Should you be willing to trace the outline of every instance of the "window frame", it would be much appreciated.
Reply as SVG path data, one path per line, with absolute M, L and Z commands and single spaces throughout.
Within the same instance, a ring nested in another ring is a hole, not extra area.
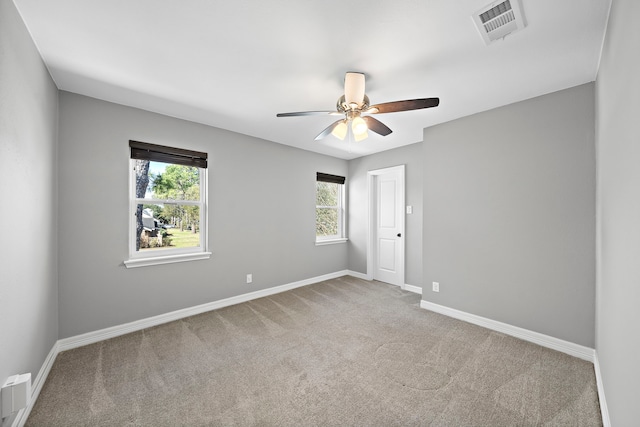
M 123 262 L 127 268 L 142 267 L 156 265 L 206 259 L 212 257 L 208 249 L 208 194 L 207 187 L 208 179 L 207 154 L 187 150 L 144 143 L 130 140 L 131 154 L 129 158 L 129 229 L 128 236 L 129 258 Z M 172 204 L 194 206 L 199 206 L 199 217 L 200 241 L 199 246 L 187 248 L 164 248 L 151 251 L 144 251 L 136 250 L 137 218 L 136 212 L 138 204 Z M 197 167 L 199 171 L 199 184 L 200 196 L 198 201 L 162 199 L 153 199 L 137 198 L 136 193 L 136 173 L 135 168 L 136 160 L 148 160 L 152 162 L 159 162 Z M 198 154 L 202 157 L 198 159 L 181 159 L 173 156 L 181 156 Z M 133 153 L 141 149 L 150 149 L 150 153 Z
M 316 202 L 317 202 L 318 183 L 323 182 L 332 183 L 338 185 L 338 198 L 337 196 L 338 206 L 333 206 L 315 205 L 315 215 L 316 237 L 315 241 L 316 245 L 325 245 L 329 244 L 342 243 L 348 240 L 346 232 L 346 221 L 345 223 L 346 213 L 345 203 L 346 197 L 346 178 L 341 176 L 328 174 L 317 172 L 315 184 Z M 317 213 L 318 209 L 336 209 L 338 212 L 338 233 L 330 236 L 318 236 L 317 233 L 318 217 Z

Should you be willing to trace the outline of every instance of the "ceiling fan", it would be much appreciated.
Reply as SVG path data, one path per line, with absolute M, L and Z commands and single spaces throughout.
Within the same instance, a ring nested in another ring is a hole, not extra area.
M 333 123 L 316 136 L 315 140 L 320 140 L 331 134 L 343 141 L 349 130 L 349 123 L 351 128 L 355 141 L 360 141 L 368 137 L 368 129 L 383 136 L 389 135 L 392 131 L 389 127 L 373 117 L 364 114 L 381 114 L 414 110 L 435 107 L 439 105 L 439 98 L 425 98 L 397 101 L 371 105 L 368 97 L 365 93 L 365 74 L 357 72 L 347 72 L 345 76 L 344 93 L 337 101 L 336 111 L 313 111 L 282 113 L 278 113 L 276 117 L 285 117 L 319 115 L 337 115 L 346 117 Z

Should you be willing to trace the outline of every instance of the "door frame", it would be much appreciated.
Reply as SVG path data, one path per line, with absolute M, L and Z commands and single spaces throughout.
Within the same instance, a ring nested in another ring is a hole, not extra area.
M 367 172 L 367 187 L 368 199 L 367 203 L 368 211 L 367 238 L 367 280 L 373 280 L 375 267 L 374 244 L 377 232 L 376 227 L 376 220 L 377 204 L 375 180 L 376 176 L 394 172 L 399 172 L 400 178 L 400 196 L 397 202 L 401 204 L 401 210 L 402 214 L 400 219 L 401 223 L 400 227 L 402 235 L 402 241 L 400 245 L 401 258 L 400 275 L 400 284 L 395 284 L 405 289 L 405 217 L 405 164 L 373 170 Z

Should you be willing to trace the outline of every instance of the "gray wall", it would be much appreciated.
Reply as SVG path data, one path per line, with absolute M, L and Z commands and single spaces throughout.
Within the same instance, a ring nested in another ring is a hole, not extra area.
M 367 274 L 367 228 L 368 216 L 367 171 L 405 164 L 405 204 L 413 206 L 413 213 L 405 216 L 405 283 L 420 287 L 422 283 L 422 143 L 418 143 L 349 161 L 349 202 L 348 206 L 349 224 L 349 270 Z
M 13 3 L 8 0 L 0 0 L 0 195 L 2 199 L 0 213 L 1 235 L 0 256 L 1 264 L 0 287 L 0 384 L 10 375 L 31 372 L 34 379 L 57 338 L 58 329 L 57 280 L 57 182 L 56 174 L 57 116 L 57 90 L 44 65 Z
M 424 182 L 423 299 L 435 303 L 594 348 L 595 304 L 595 193 L 594 84 L 590 83 L 460 119 L 426 129 L 424 133 Z M 431 291 L 432 281 L 440 282 L 440 293 Z
M 640 365 L 637 358 L 640 353 L 640 129 L 640 58 L 637 53 L 640 42 L 640 28 L 637 23 L 640 12 L 640 2 L 613 0 L 596 87 L 596 133 L 598 168 L 598 262 L 596 346 L 610 418 L 613 426 L 637 426 L 640 419 L 637 388 L 640 377 Z
M 67 337 L 229 297 L 347 269 L 347 244 L 315 246 L 315 180 L 317 171 L 342 175 L 348 173 L 346 161 L 202 125 L 65 92 L 60 92 L 59 172 L 61 214 L 59 221 L 59 310 L 60 338 Z M 128 254 L 128 139 L 209 152 L 209 243 L 213 256 L 210 260 L 128 269 L 122 265 Z M 246 273 L 253 273 L 253 284 L 245 284 Z

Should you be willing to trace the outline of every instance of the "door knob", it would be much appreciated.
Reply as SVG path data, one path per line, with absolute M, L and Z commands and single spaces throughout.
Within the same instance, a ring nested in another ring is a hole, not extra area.
M 398 232 L 397 237 L 401 237 L 401 233 L 399 233 Z

